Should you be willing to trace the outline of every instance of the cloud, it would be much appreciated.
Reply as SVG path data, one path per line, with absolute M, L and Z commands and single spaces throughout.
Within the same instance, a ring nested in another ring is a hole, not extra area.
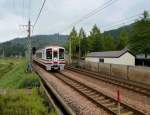
M 3 18 L 0 19 L 0 26 L 1 24 L 0 29 L 0 42 L 10 40 L 10 38 L 21 37 L 19 36 L 24 36 L 24 35 L 23 31 L 22 33 L 23 29 L 23 27 L 21 31 L 21 28 L 18 26 L 26 22 L 21 16 L 17 16 L 9 13 L 8 12 L 4 14 L 3 13 Z
M 34 34 L 50 34 L 60 32 L 66 28 L 66 27 L 94 9 L 106 2 L 106 0 L 47 0 L 47 1 L 43 10 L 40 18 L 36 26 Z M 31 2 L 31 7 L 30 16 L 32 24 L 33 24 L 35 20 L 41 6 L 43 0 L 32 0 L 0 0 L 0 36 L 1 37 L 0 42 L 5 41 L 11 39 L 15 37 L 25 36 L 26 35 L 25 31 L 23 32 L 24 29 L 19 30 L 19 25 L 22 24 L 27 24 L 29 13 L 28 8 L 29 10 L 29 2 Z M 100 28 L 103 26 L 111 24 L 121 19 L 124 19 L 138 13 L 140 13 L 144 10 L 149 10 L 150 12 L 150 6 L 149 8 L 150 1 L 148 0 L 117 0 L 117 2 L 116 2 L 110 6 L 99 13 L 91 17 L 76 25 L 76 27 L 78 31 L 81 26 L 85 29 L 87 33 L 91 29 L 94 24 L 97 24 Z M 71 28 L 67 29 L 62 33 L 64 33 L 68 34 L 71 29 Z M 104 31 L 104 28 L 101 29 Z

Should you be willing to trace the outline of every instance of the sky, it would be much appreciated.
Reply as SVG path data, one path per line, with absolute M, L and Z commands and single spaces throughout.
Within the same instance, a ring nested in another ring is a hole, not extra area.
M 83 27 L 87 34 L 91 29 L 94 24 L 95 24 L 100 28 L 101 32 L 107 31 L 108 30 L 115 29 L 121 26 L 129 24 L 140 18 L 141 16 L 136 14 L 140 14 L 145 10 L 146 10 L 150 12 L 150 0 L 112 0 L 113 2 L 112 4 L 91 17 L 85 19 L 79 23 L 72 25 L 70 24 L 73 24 L 81 18 L 90 12 L 99 7 L 102 8 L 103 4 L 111 0 L 47 0 L 44 7 L 40 17 L 34 31 L 31 35 L 48 34 L 53 34 L 57 33 L 64 34 L 69 34 L 69 33 L 74 25 L 78 32 L 80 28 Z M 23 25 L 27 25 L 29 18 L 30 18 L 32 26 L 33 25 L 43 2 L 43 0 L 0 0 L 0 42 L 8 41 L 15 38 L 27 36 L 26 26 L 21 26 Z

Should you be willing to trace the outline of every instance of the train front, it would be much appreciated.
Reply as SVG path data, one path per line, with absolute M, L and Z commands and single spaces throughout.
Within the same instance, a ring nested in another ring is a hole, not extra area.
M 48 66 L 47 64 L 47 68 L 46 66 L 47 70 L 64 70 L 65 62 L 65 49 L 62 47 L 54 46 L 52 47 L 46 48 L 46 55 L 47 59 L 51 62 L 50 63 Z

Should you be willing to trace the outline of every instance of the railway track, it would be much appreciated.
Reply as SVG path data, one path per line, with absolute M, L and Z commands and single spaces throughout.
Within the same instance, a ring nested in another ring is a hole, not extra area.
M 65 68 L 71 71 L 72 71 L 88 76 L 98 80 L 104 81 L 104 82 L 119 86 L 125 88 L 139 93 L 145 95 L 149 97 L 150 95 L 150 86 L 148 85 L 143 84 L 134 82 L 132 81 L 128 81 L 124 79 L 115 78 L 104 75 L 99 74 L 101 73 L 89 71 L 86 70 L 73 67 L 67 67 Z
M 34 71 L 38 74 L 40 78 L 40 82 L 41 86 L 42 87 L 44 91 L 46 96 L 47 96 L 49 103 L 51 103 L 55 109 L 55 111 L 56 111 L 58 115 L 76 115 L 72 109 L 66 104 L 62 98 L 58 93 L 52 86 L 48 81 L 48 80 L 43 77 L 42 73 L 37 70 L 41 69 L 38 67 L 39 68 L 35 67 L 38 65 L 34 64 L 33 63 L 34 69 Z M 44 71 L 46 72 L 45 69 Z
M 134 108 L 121 102 L 119 104 L 117 100 L 111 97 L 109 97 L 102 93 L 82 83 L 61 73 L 53 73 L 53 75 L 68 85 L 74 89 L 82 95 L 84 96 L 93 102 L 93 103 L 102 108 L 110 114 L 113 115 L 145 115 L 145 113 L 141 112 L 143 111 L 137 110 Z M 120 106 L 117 105 L 120 104 Z

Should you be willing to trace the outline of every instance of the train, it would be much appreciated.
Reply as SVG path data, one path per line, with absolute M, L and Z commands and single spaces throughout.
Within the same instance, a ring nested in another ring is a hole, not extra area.
M 35 53 L 33 60 L 37 63 L 43 66 L 45 66 L 43 67 L 47 70 L 64 70 L 65 64 L 65 49 L 64 47 L 56 46 L 47 46 L 47 47 L 37 50 Z

